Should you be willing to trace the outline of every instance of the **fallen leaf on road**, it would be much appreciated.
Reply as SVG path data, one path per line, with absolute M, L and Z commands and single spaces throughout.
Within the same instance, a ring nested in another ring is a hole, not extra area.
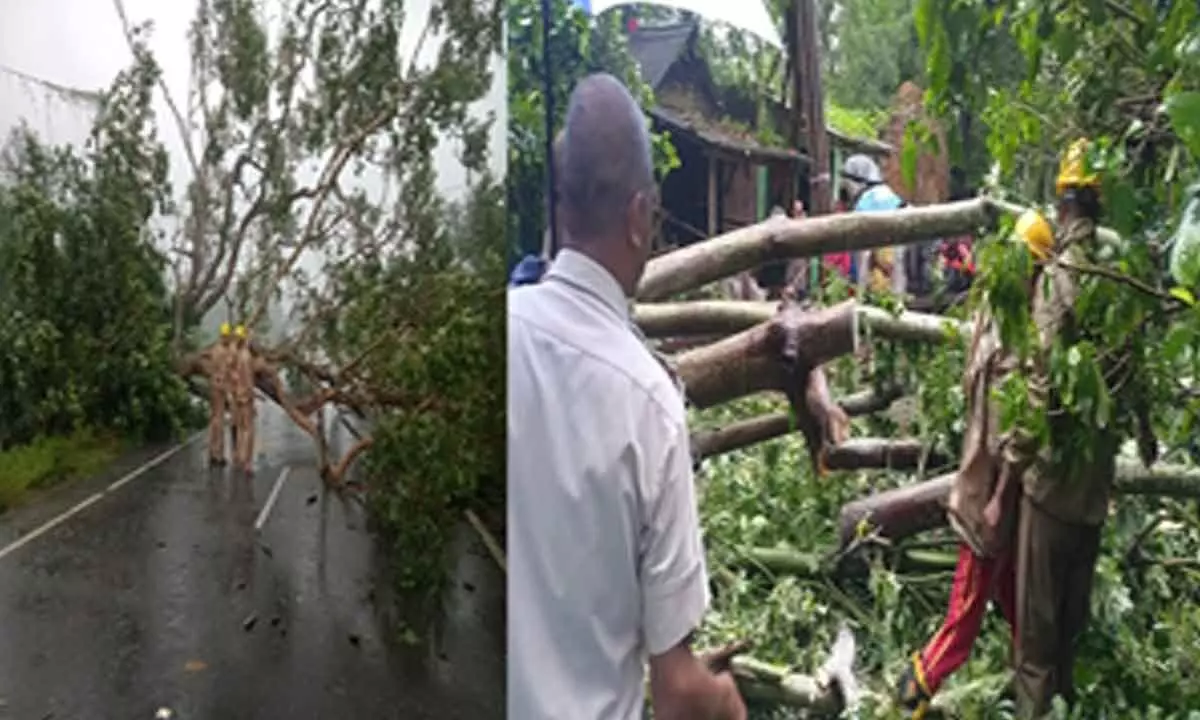
M 201 660 L 190 660 L 185 663 L 184 669 L 188 672 L 198 672 L 206 669 L 208 664 Z

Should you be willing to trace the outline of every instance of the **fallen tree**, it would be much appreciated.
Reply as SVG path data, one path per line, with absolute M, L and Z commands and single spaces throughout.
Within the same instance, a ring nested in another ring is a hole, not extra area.
M 900 239 L 915 240 L 934 227 L 943 232 L 970 230 L 993 222 L 995 213 L 1020 210 L 981 200 L 864 216 L 839 216 L 799 221 L 775 220 L 656 258 L 651 262 L 632 314 L 645 336 L 677 351 L 670 359 L 683 382 L 690 404 L 702 410 L 761 393 L 782 393 L 791 410 L 735 420 L 717 427 L 698 428 L 692 435 L 693 455 L 700 461 L 798 431 L 804 437 L 816 472 L 878 470 L 923 474 L 949 471 L 957 459 L 953 449 L 924 438 L 849 437 L 849 418 L 885 411 L 904 394 L 895 384 L 834 399 L 823 366 L 839 358 L 858 354 L 866 343 L 913 343 L 942 346 L 962 353 L 970 326 L 958 319 L 906 311 L 896 313 L 848 300 L 824 308 L 811 304 L 702 300 L 679 303 L 668 298 L 769 260 L 812 256 L 835 250 L 874 248 Z M 852 501 L 838 514 L 838 544 L 826 552 L 795 552 L 784 547 L 744 549 L 730 561 L 826 584 L 852 568 L 864 569 L 862 562 L 843 564 L 862 545 L 887 548 L 889 565 L 898 571 L 943 577 L 955 567 L 953 547 L 934 552 L 891 543 L 946 525 L 944 504 L 953 474 L 941 474 L 929 480 Z M 844 704 L 835 687 L 821 678 L 741 657 L 733 665 L 746 697 L 803 709 L 814 716 L 834 716 Z M 1200 471 L 1172 466 L 1143 467 L 1123 463 L 1116 494 L 1200 497 Z M 917 367 L 915 378 L 893 378 L 898 383 L 924 382 Z M 953 708 L 949 694 L 939 697 L 939 706 Z
M 471 302 L 430 289 L 440 274 L 446 287 L 464 288 L 463 274 L 490 286 L 494 249 L 484 252 L 473 237 L 495 235 L 491 228 L 462 229 L 489 212 L 471 206 L 497 204 L 485 146 L 492 120 L 470 108 L 490 90 L 502 30 L 493 5 L 435 3 L 418 15 L 389 9 L 367 12 L 353 2 L 300 3 L 285 21 L 256 15 L 251 4 L 201 2 L 190 31 L 190 82 L 187 97 L 176 98 L 166 85 L 145 40 L 150 28 L 129 17 L 122 0 L 113 3 L 140 78 L 139 95 L 117 99 L 147 106 L 154 92 L 161 92 L 182 144 L 186 182 L 169 211 L 180 218 L 163 229 L 169 249 L 161 259 L 173 276 L 171 343 L 175 368 L 195 393 L 212 371 L 208 346 L 189 352 L 198 324 L 215 324 L 213 315 L 246 325 L 264 342 L 256 347 L 256 386 L 263 396 L 278 404 L 315 441 L 321 473 L 330 484 L 341 484 L 357 458 L 382 444 L 362 436 L 340 457 L 331 457 L 324 429 L 309 418 L 328 404 L 363 419 L 374 433 L 380 418 L 437 411 L 458 418 L 469 398 L 453 398 L 401 377 L 411 370 L 396 358 L 412 352 L 410 340 L 429 356 L 429 343 L 462 344 L 441 320 L 431 333 L 413 328 L 441 311 L 423 309 L 441 301 L 464 308 Z M 447 139 L 469 149 L 457 156 L 471 180 L 467 202 L 452 208 L 428 180 L 437 173 L 433 146 Z M 303 397 L 288 398 L 281 375 L 301 380 Z M 433 62 L 418 61 L 435 41 L 442 47 Z M 169 194 L 162 178 L 153 179 L 162 198 Z M 157 148 L 156 139 L 137 137 L 144 147 Z M 445 90 L 444 77 L 457 77 L 452 91 Z

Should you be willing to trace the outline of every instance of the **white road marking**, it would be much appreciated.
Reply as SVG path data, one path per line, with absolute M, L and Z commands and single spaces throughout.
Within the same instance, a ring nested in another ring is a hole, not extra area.
M 290 467 L 285 466 L 281 471 L 274 484 L 271 491 L 256 520 L 254 527 L 256 531 L 260 531 L 276 501 L 279 493 L 283 484 L 290 472 Z
M 0 560 L 53 529 L 109 494 L 163 462 L 205 434 L 205 430 L 195 434 L 178 445 L 158 455 L 107 486 L 104 490 L 97 492 L 35 529 L 25 534 L 0 550 Z

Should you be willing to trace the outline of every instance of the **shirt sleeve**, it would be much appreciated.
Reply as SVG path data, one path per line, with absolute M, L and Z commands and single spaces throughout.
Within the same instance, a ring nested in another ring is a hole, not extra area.
M 660 655 L 677 645 L 698 627 L 709 603 L 708 579 L 701 538 L 689 439 L 684 423 L 679 423 L 665 430 L 660 463 L 650 469 L 658 475 L 650 479 L 650 486 L 655 488 L 644 509 L 639 575 L 641 584 L 643 638 L 650 655 Z

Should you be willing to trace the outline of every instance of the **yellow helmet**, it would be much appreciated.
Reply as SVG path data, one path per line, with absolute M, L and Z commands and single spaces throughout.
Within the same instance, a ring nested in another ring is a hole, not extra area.
M 1024 243 L 1034 257 L 1040 260 L 1045 260 L 1050 257 L 1054 243 L 1053 231 L 1046 219 L 1039 213 L 1033 210 L 1026 210 L 1017 220 L 1014 231 L 1016 237 Z
M 1100 184 L 1099 175 L 1094 172 L 1087 172 L 1086 157 L 1091 142 L 1085 138 L 1080 138 L 1071 144 L 1061 159 L 1058 176 L 1056 180 L 1056 193 L 1061 196 L 1068 188 L 1098 188 Z
M 246 339 L 248 334 L 245 325 L 237 325 L 235 330 L 235 334 L 238 339 Z
M 220 326 L 220 337 L 228 337 L 231 333 L 231 327 L 229 323 L 222 323 Z

